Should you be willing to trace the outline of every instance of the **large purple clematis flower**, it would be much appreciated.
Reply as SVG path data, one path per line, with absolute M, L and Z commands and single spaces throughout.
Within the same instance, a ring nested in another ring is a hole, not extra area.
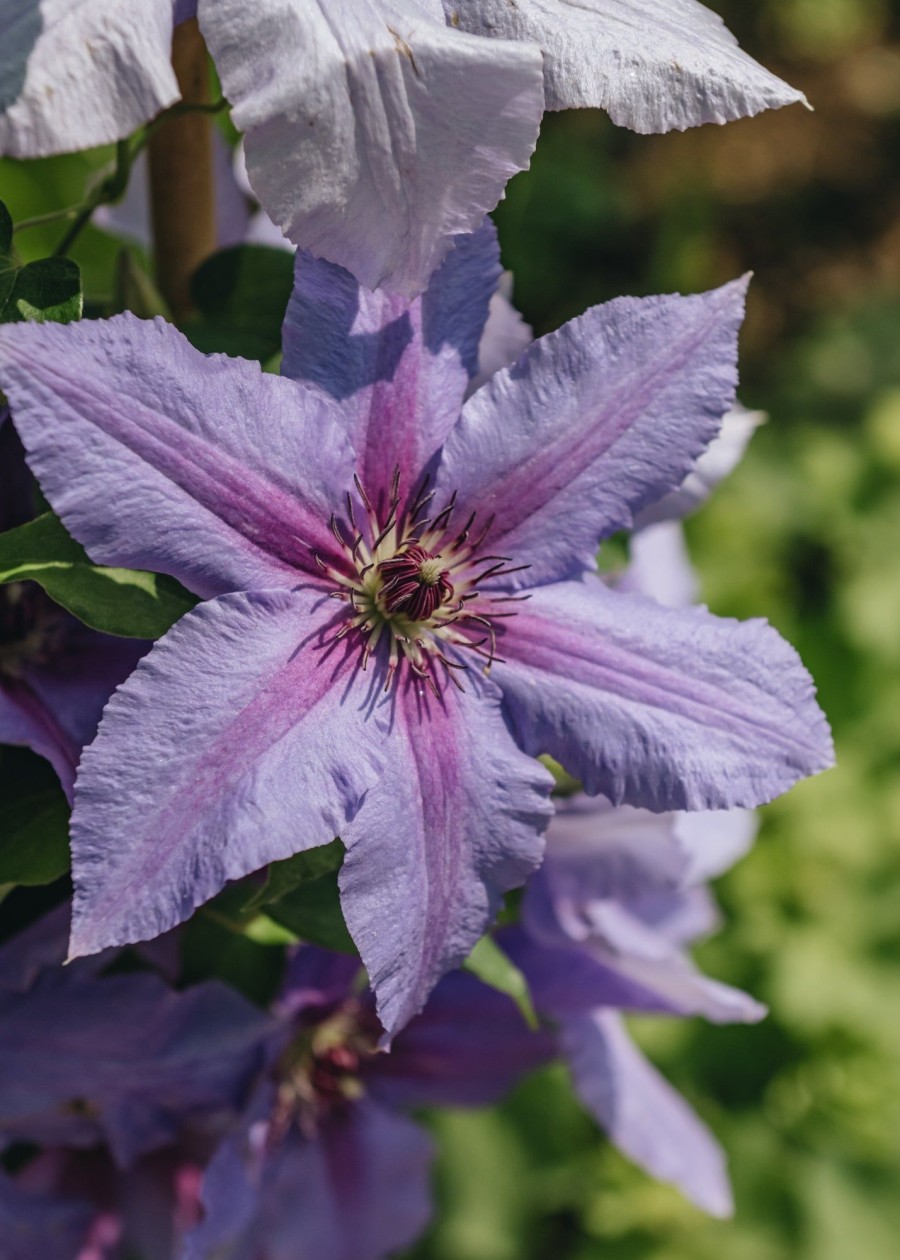
M 72 833 L 76 895 L 72 948 L 75 955 L 164 932 L 231 879 L 340 834 L 348 850 L 340 881 L 345 917 L 378 993 L 380 1018 L 393 1032 L 420 1008 L 438 977 L 463 959 L 495 913 L 502 891 L 522 882 L 540 860 L 548 781 L 530 755 L 554 755 L 593 792 L 657 810 L 756 804 L 831 762 L 831 739 L 795 652 L 763 623 L 721 622 L 702 610 L 674 611 L 609 589 L 589 573 L 598 540 L 682 482 L 733 400 L 742 282 L 702 296 L 620 300 L 593 310 L 537 343 L 462 406 L 499 269 L 493 235 L 486 229 L 459 242 L 422 299 L 411 303 L 361 290 L 346 272 L 302 257 L 285 328 L 284 380 L 261 374 L 255 364 L 196 353 L 170 325 L 127 317 L 63 328 L 18 326 L 0 330 L 0 375 L 44 492 L 96 560 L 169 572 L 206 599 L 159 643 L 112 701 L 80 774 Z
M 403 1113 L 425 1105 L 479 1106 L 499 1099 L 521 1076 L 550 1059 L 555 1051 L 551 1035 L 529 1030 L 512 1000 L 461 971 L 445 978 L 435 989 L 424 1012 L 397 1036 L 388 1055 L 376 1052 L 381 1030 L 371 993 L 356 986 L 357 961 L 310 947 L 296 953 L 280 1003 L 282 1030 L 272 1041 L 272 1066 L 248 1108 L 243 1126 L 220 1146 L 205 1175 L 202 1194 L 206 1217 L 187 1243 L 184 1260 L 376 1260 L 413 1241 L 432 1214 L 429 1178 L 432 1149 L 427 1135 Z
M 364 283 L 411 294 L 420 292 L 458 233 L 472 230 L 497 203 L 509 178 L 529 164 L 544 108 L 602 107 L 616 122 L 645 132 L 732 120 L 804 98 L 741 52 L 719 18 L 694 0 L 518 0 L 261 0 L 143 0 L 139 7 L 125 0 L 0 0 L 0 26 L 7 36 L 0 64 L 0 154 L 37 156 L 97 145 L 124 137 L 177 99 L 178 89 L 168 58 L 173 25 L 197 13 L 239 128 L 246 133 L 250 180 L 264 208 L 291 240 L 350 269 Z
M 93 738 L 105 703 L 116 686 L 126 678 L 147 648 L 147 643 L 115 638 L 92 631 L 58 606 L 33 581 L 0 585 L 0 743 L 28 746 L 52 764 L 70 801 L 81 748 Z M 24 461 L 21 446 L 5 409 L 0 412 L 0 530 L 13 528 L 31 519 L 33 483 Z

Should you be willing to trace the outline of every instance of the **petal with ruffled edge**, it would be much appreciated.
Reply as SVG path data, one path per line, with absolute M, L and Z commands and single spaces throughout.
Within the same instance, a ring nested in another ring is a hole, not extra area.
M 577 1094 L 619 1149 L 656 1179 L 673 1183 L 696 1205 L 713 1216 L 728 1217 L 734 1208 L 723 1153 L 712 1134 L 685 1101 L 644 1058 L 631 1041 L 620 1018 L 609 1010 L 566 1020 L 560 1032 L 562 1047 L 569 1062 Z
M 527 166 L 536 141 L 543 109 L 541 54 L 535 46 L 489 42 L 447 28 L 438 0 L 255 0 L 199 0 L 199 19 L 245 142 L 249 179 L 264 209 L 293 242 L 348 269 L 371 290 L 382 287 L 410 296 L 422 291 L 456 235 L 477 228 L 485 212 L 496 206 L 510 177 Z
M 423 1012 L 412 1020 L 393 1040 L 390 1053 L 377 1055 L 368 1062 L 363 1075 L 369 1094 L 390 1106 L 409 1108 L 425 1106 L 474 1106 L 496 1102 L 526 1074 L 547 1062 L 555 1053 L 555 1041 L 549 1033 L 530 1029 L 513 999 L 484 984 L 470 974 L 459 971 L 446 976 L 434 989 Z
M 81 1246 L 86 1240 L 95 1213 L 91 1205 L 86 1201 L 30 1192 L 4 1174 L 0 1174 L 0 1236 L 3 1240 L 5 1260 L 46 1260 L 50 1257 L 68 1260 L 81 1254 Z
M 668 607 L 685 608 L 696 604 L 699 594 L 699 585 L 691 563 L 680 522 L 666 520 L 640 529 L 631 536 L 629 547 L 629 564 L 622 574 L 614 580 L 613 585 L 617 591 L 647 596 Z
M 23 324 L 0 328 L 0 383 L 10 399 L 16 427 L 28 451 L 29 462 L 51 504 L 96 562 L 170 573 L 202 597 L 237 589 L 294 585 L 299 571 L 318 573 L 312 552 L 334 547 L 327 521 L 352 481 L 352 454 L 327 401 L 287 380 L 262 373 L 257 363 L 198 352 L 165 320 L 142 321 L 126 313 L 105 321 L 84 321 L 70 326 Z
M 187 1118 L 215 1114 L 234 1119 L 251 1078 L 262 1063 L 264 1043 L 272 1030 L 271 1021 L 232 989 L 214 981 L 177 993 L 156 977 L 146 973 L 94 978 L 77 972 L 70 976 L 49 975 L 24 994 L 4 997 L 0 1035 L 0 1132 L 7 1139 L 86 1147 L 106 1140 L 120 1165 L 130 1164 L 139 1154 L 174 1141 Z
M 366 1100 L 337 1109 L 323 1120 L 316 1136 L 307 1140 L 295 1129 L 279 1142 L 267 1147 L 263 1121 L 224 1141 L 205 1174 L 202 1196 L 206 1216 L 186 1241 L 185 1260 L 258 1260 L 260 1239 L 264 1239 L 266 1260 L 377 1260 L 413 1242 L 427 1223 L 432 1211 L 429 1178 L 433 1151 L 428 1135 L 410 1121 Z
M 412 494 L 426 465 L 457 420 L 466 389 L 478 370 L 479 342 L 487 320 L 489 305 L 501 275 L 495 228 L 487 221 L 475 234 L 458 238 L 421 297 L 410 302 L 400 296 L 366 290 L 346 270 L 302 252 L 297 257 L 295 285 L 285 319 L 283 375 L 312 386 L 341 403 L 340 418 L 356 451 L 359 476 L 374 502 L 390 487 L 395 469 L 399 470 L 403 493 Z
M 512 303 L 512 277 L 510 272 L 503 272 L 499 287 L 491 298 L 488 317 L 479 347 L 478 358 L 478 373 L 469 385 L 469 392 L 473 393 L 490 379 L 501 368 L 510 366 L 518 360 L 534 339 L 533 331 Z
M 161 639 L 109 704 L 96 740 L 82 758 L 71 831 L 75 890 L 72 956 L 156 936 L 179 922 L 231 880 L 344 833 L 381 770 L 383 732 L 367 701 L 371 683 L 338 644 L 330 654 L 324 638 L 334 624 L 333 603 L 309 593 L 275 591 L 225 596 L 198 606 Z
M 442 0 L 449 20 L 476 34 L 536 43 L 543 51 L 547 105 L 551 109 L 598 107 L 606 109 L 615 123 L 642 133 L 655 133 L 752 116 L 764 110 L 805 101 L 803 94 L 777 78 L 741 50 L 719 16 L 692 0 L 531 0 Z
M 761 804 L 789 788 L 797 780 L 830 767 L 834 757 L 828 725 L 816 703 L 813 683 L 793 649 L 763 620 L 742 623 L 714 617 L 704 609 L 671 610 L 645 599 L 611 592 L 598 578 L 585 581 L 538 588 L 501 632 L 491 678 L 501 687 L 516 737 L 527 753 L 553 755 L 593 793 L 656 811 L 720 809 Z
M 144 0 L 138 6 L 127 0 L 5 0 L 0 0 L 0 29 L 4 34 L 0 65 L 0 153 L 24 159 L 86 149 L 122 139 L 180 98 L 171 62 L 173 0 Z
M 460 965 L 493 919 L 505 891 L 523 883 L 542 858 L 542 836 L 551 808 L 546 798 L 553 781 L 538 763 L 519 753 L 504 723 L 496 690 L 468 677 L 464 694 L 447 685 L 438 701 L 414 678 L 400 686 L 390 706 L 391 729 L 382 747 L 385 761 L 377 792 L 371 792 L 353 823 L 342 834 L 349 847 L 340 875 L 341 898 L 347 925 L 361 953 L 378 1000 L 378 1015 L 389 1033 L 395 1032 L 422 1008 L 432 988 L 444 973 Z
M 490 548 L 515 558 L 515 564 L 531 566 L 511 580 L 515 586 L 528 586 L 570 577 L 591 566 L 599 539 L 631 524 L 635 512 L 680 484 L 717 431 L 736 391 L 737 336 L 743 316 L 747 280 L 739 280 L 709 293 L 686 297 L 624 298 L 596 307 L 533 344 L 512 369 L 501 370 L 469 399 L 444 448 L 436 476 L 439 502 L 457 491 L 462 511 L 477 509 L 481 519 L 493 514 Z

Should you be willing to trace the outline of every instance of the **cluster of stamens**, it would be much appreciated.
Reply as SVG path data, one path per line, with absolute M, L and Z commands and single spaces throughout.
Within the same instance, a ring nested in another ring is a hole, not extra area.
M 459 528 L 452 523 L 456 510 L 456 495 L 433 516 L 428 515 L 434 496 L 425 481 L 409 507 L 402 508 L 399 471 L 395 471 L 386 509 L 379 514 L 358 477 L 354 479 L 363 518 L 360 522 L 352 495 L 347 494 L 347 519 L 343 524 L 333 516 L 329 524 L 340 549 L 341 564 L 327 564 L 316 556 L 320 569 L 335 586 L 331 597 L 348 604 L 348 615 L 335 634 L 340 639 L 353 632 L 361 638 L 361 662 L 363 670 L 386 635 L 389 639 L 385 691 L 389 690 L 403 661 L 438 696 L 434 667 L 441 666 L 444 674 L 462 691 L 458 674 L 469 666 L 455 658 L 459 648 L 479 656 L 484 673 L 488 673 L 497 651 L 496 619 L 515 615 L 498 607 L 528 597 L 481 591 L 479 585 L 527 567 L 510 568 L 510 557 L 481 553 L 494 522 L 493 516 L 477 529 L 474 511 Z

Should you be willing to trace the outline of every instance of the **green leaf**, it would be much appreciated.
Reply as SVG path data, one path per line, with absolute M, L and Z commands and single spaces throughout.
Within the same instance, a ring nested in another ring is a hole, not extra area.
M 281 350 L 281 329 L 293 285 L 294 256 L 288 251 L 260 245 L 241 245 L 217 252 L 194 273 L 191 285 L 191 297 L 200 317 L 185 324 L 184 331 L 195 346 L 205 352 L 222 352 L 266 362 Z
M 341 908 L 336 872 L 301 884 L 281 899 L 266 906 L 266 916 L 294 933 L 299 939 L 342 952 L 356 954 L 357 950 L 346 926 Z
M 337 873 L 342 865 L 344 854 L 344 846 L 338 838 L 329 843 L 300 853 L 288 859 L 270 864 L 265 884 L 244 907 L 246 913 L 283 898 L 303 884 Z
M 525 976 L 513 963 L 490 936 L 486 935 L 476 945 L 463 965 L 464 969 L 472 973 L 486 985 L 513 998 L 530 1028 L 538 1028 L 538 1020 Z
M 9 256 L 12 249 L 13 221 L 9 211 L 5 203 L 0 200 L 0 259 Z
M 81 546 L 70 537 L 57 517 L 47 513 L 24 525 L 0 534 L 0 583 L 29 580 L 37 581 L 50 597 L 92 628 L 117 636 L 154 639 L 160 637 L 198 601 L 172 578 L 144 571 L 102 567 L 92 564 Z
M 0 885 L 42 885 L 52 883 L 69 870 L 68 822 L 69 808 L 55 773 L 46 761 L 25 749 L 3 748 L 0 763 Z
M 80 270 L 76 262 L 66 258 L 48 258 L 29 263 L 16 273 L 14 284 L 0 316 L 4 322 L 50 322 L 67 323 L 80 319 L 83 308 L 83 295 Z

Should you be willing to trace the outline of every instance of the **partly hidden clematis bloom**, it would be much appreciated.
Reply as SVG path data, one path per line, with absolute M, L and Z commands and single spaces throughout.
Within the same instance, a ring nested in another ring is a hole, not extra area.
M 104 705 L 115 687 L 127 677 L 149 645 L 138 641 L 114 638 L 87 628 L 54 602 L 32 581 L 0 584 L 0 743 L 28 747 L 51 762 L 70 801 L 73 793 L 75 773 L 82 747 L 93 738 Z M 33 483 L 19 441 L 5 410 L 0 412 L 0 531 L 26 523 L 33 515 Z
M 247 1109 L 243 1124 L 220 1145 L 200 1187 L 205 1219 L 187 1240 L 185 1260 L 377 1260 L 414 1241 L 430 1219 L 432 1143 L 405 1112 L 432 1105 L 473 1106 L 495 1102 L 524 1075 L 553 1056 L 554 1040 L 548 1033 L 529 1030 L 514 1001 L 462 971 L 446 977 L 433 992 L 425 1009 L 394 1040 L 390 1053 L 377 1052 L 381 1031 L 371 992 L 358 984 L 358 960 L 306 946 L 294 956 L 279 1006 L 281 1029 L 272 1040 L 270 1065 Z
M 95 146 L 124 137 L 179 98 L 170 59 L 173 25 L 196 12 L 239 129 L 245 133 L 250 181 L 264 209 L 292 241 L 351 270 L 364 284 L 410 294 L 421 292 L 457 234 L 477 228 L 484 213 L 496 205 L 510 176 L 528 166 L 545 108 L 600 107 L 619 124 L 646 132 L 728 121 L 804 99 L 742 52 L 719 18 L 694 0 L 518 0 L 305 0 L 143 0 L 139 7 L 127 0 L 0 0 L 0 25 L 7 37 L 0 69 L 0 153 L 27 158 Z
M 494 233 L 487 227 L 459 241 L 423 297 L 411 303 L 362 290 L 347 272 L 301 255 L 284 333 L 284 377 L 265 376 L 254 363 L 199 354 L 167 323 L 123 316 L 64 327 L 15 325 L 0 330 L 0 377 L 42 488 L 67 525 L 97 561 L 171 573 L 205 600 L 160 641 L 112 700 L 80 771 L 72 828 L 75 956 L 165 932 L 232 879 L 340 835 L 348 851 L 339 877 L 344 915 L 371 978 L 384 1026 L 393 1033 L 420 1009 L 438 977 L 461 962 L 493 917 L 504 891 L 522 882 L 540 861 L 549 779 L 532 757 L 549 752 L 593 793 L 657 811 L 756 805 L 831 762 L 831 742 L 808 676 L 793 651 L 765 623 L 720 621 L 702 609 L 672 610 L 608 587 L 592 573 L 597 543 L 682 483 L 733 401 L 743 282 L 700 296 L 618 300 L 592 310 L 536 343 L 465 401 L 499 268 Z
M 723 1152 L 703 1122 L 648 1062 L 630 1039 L 622 1018 L 622 1011 L 704 1017 L 716 1023 L 753 1022 L 766 1013 L 753 999 L 700 973 L 686 952 L 688 944 L 716 929 L 719 918 L 706 882 L 724 872 L 749 850 L 758 827 L 754 813 L 744 810 L 690 814 L 656 813 L 577 795 L 564 800 L 549 829 L 544 867 L 529 883 L 523 904 L 522 927 L 504 930 L 499 939 L 527 977 L 538 1011 L 557 1028 L 559 1052 L 568 1060 L 578 1096 L 622 1151 L 658 1179 L 672 1182 L 699 1207 L 717 1216 L 730 1215 L 733 1205 Z M 632 536 L 630 566 L 616 580 L 617 588 L 646 596 L 673 607 L 685 607 L 696 599 L 696 585 L 678 520 L 662 519 L 641 529 Z M 662 501 L 668 514 L 688 511 L 732 470 L 761 417 L 737 407 L 686 483 L 686 488 Z

